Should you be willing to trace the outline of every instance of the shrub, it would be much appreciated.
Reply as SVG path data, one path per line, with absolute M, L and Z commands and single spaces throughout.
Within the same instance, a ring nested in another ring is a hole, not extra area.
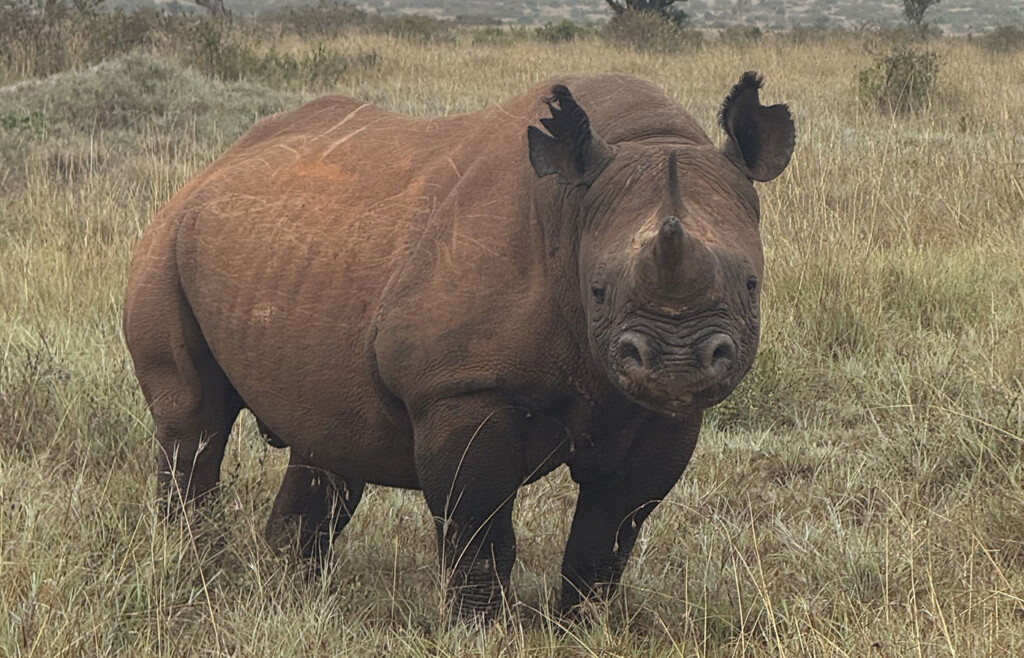
M 547 22 L 544 26 L 536 28 L 535 32 L 539 40 L 544 41 L 553 42 L 572 41 L 582 37 L 586 33 L 586 29 L 570 20 L 563 20 L 556 24 L 556 23 Z
M 801 26 L 795 26 L 783 34 L 783 38 L 788 41 L 796 44 L 817 43 L 821 43 L 838 39 L 847 38 L 856 33 L 848 29 L 840 27 L 826 27 L 810 25 L 803 25 Z
M 905 114 L 923 109 L 929 105 L 940 68 L 938 54 L 928 51 L 918 53 L 903 46 L 896 46 L 888 53 L 878 58 L 873 66 L 861 72 L 859 78 L 859 90 L 862 101 L 876 105 L 884 111 L 894 114 Z
M 941 38 L 943 34 L 942 28 L 926 24 L 915 26 L 873 26 L 858 31 L 867 36 L 869 43 L 883 43 L 893 45 L 906 45 Z
M 514 39 L 504 30 L 500 27 L 486 27 L 476 30 L 472 34 L 472 40 L 474 44 L 505 44 L 513 42 Z
M 28 113 L 18 112 L 8 112 L 0 115 L 0 131 L 14 132 L 17 131 L 28 131 L 33 132 L 41 130 L 45 122 L 45 118 L 42 110 L 34 110 Z
M 507 29 L 495 26 L 490 26 L 473 31 L 472 36 L 472 40 L 474 44 L 507 44 L 534 39 L 536 35 L 531 33 L 530 29 L 524 26 L 511 26 Z M 537 28 L 538 31 L 543 28 Z
M 704 41 L 701 32 L 684 28 L 654 13 L 629 11 L 615 16 L 606 26 L 605 33 L 610 41 L 642 51 L 663 52 L 674 52 L 699 49 Z
M 223 80 L 252 80 L 280 89 L 324 89 L 335 85 L 342 76 L 352 68 L 372 68 L 378 65 L 380 59 L 376 52 L 364 53 L 355 59 L 320 46 L 300 59 L 288 54 L 280 54 L 273 50 L 260 54 L 248 45 L 235 41 L 221 21 L 202 20 L 192 25 L 190 62 L 205 74 Z
M 734 25 L 726 28 L 719 33 L 719 40 L 723 43 L 734 46 L 746 46 L 758 42 L 762 36 L 762 32 L 759 27 L 755 26 L 739 25 Z
M 455 41 L 455 27 L 453 21 L 441 20 L 428 16 L 407 14 L 399 15 L 385 15 L 375 16 L 368 24 L 369 28 L 373 31 L 390 35 L 398 38 L 422 40 L 422 41 L 451 43 Z
M 337 36 L 353 29 L 361 29 L 396 37 L 436 42 L 453 42 L 455 38 L 455 21 L 441 20 L 429 16 L 413 14 L 370 14 L 355 4 L 333 0 L 320 0 L 318 4 L 285 9 L 264 14 L 261 22 L 268 24 L 279 24 L 286 30 L 304 38 Z
M 90 21 L 87 58 L 90 62 L 98 62 L 108 57 L 132 52 L 138 49 L 151 47 L 159 40 L 160 36 L 174 31 L 174 18 L 165 15 L 153 9 L 138 9 L 127 12 L 119 9 L 111 13 L 93 16 Z
M 1014 52 L 1024 50 L 1024 29 L 1013 26 L 1005 26 L 999 28 L 980 37 L 975 40 L 978 45 L 989 52 L 998 53 L 1003 53 Z
M 150 8 L 126 12 L 119 9 L 110 13 L 99 10 L 102 0 L 44 0 L 37 2 L 22 2 L 18 0 L 0 0 L 0 78 L 40 77 L 97 63 L 105 59 L 154 45 L 161 34 L 172 32 L 175 19 Z
M 369 18 L 366 11 L 351 3 L 326 0 L 321 0 L 318 4 L 287 8 L 282 11 L 271 12 L 264 15 L 263 21 L 280 24 L 284 30 L 291 31 L 302 38 L 336 36 L 351 28 L 364 27 L 368 22 Z
M 454 20 L 456 24 L 476 27 L 486 26 L 491 27 L 502 25 L 502 19 L 482 14 L 457 14 Z

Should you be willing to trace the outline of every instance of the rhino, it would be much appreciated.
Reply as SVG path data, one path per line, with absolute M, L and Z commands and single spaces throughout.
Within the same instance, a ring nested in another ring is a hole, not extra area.
M 726 398 L 750 368 L 759 342 L 759 301 L 764 266 L 755 182 L 781 175 L 794 152 L 795 130 L 787 105 L 761 105 L 762 77 L 747 71 L 723 101 L 718 119 L 726 139 L 719 149 L 685 110 L 649 81 L 618 75 L 568 76 L 544 82 L 508 100 L 472 113 L 438 118 L 410 118 L 352 98 L 330 96 L 261 120 L 158 212 L 135 249 L 124 305 L 124 336 L 155 427 L 158 487 L 182 506 L 204 500 L 216 487 L 229 433 L 241 409 L 249 409 L 272 444 L 289 447 L 289 461 L 265 531 L 275 546 L 290 545 L 312 561 L 323 560 L 358 505 L 366 484 L 422 490 L 435 524 L 450 613 L 454 619 L 492 618 L 502 610 L 517 549 L 511 516 L 518 489 L 566 463 L 579 492 L 562 563 L 561 611 L 572 615 L 585 601 L 607 598 L 619 582 L 642 524 L 683 474 L 697 441 L 704 410 Z

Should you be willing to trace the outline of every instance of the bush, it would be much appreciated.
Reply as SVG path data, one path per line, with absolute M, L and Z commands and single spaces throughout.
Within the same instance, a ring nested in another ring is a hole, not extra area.
M 18 131 L 37 132 L 41 132 L 45 122 L 45 116 L 42 110 L 34 110 L 28 113 L 12 111 L 0 115 L 0 132 L 14 132 Z
M 129 12 L 118 10 L 109 13 L 100 10 L 101 0 L 42 0 L 38 2 L 22 2 L 18 0 L 0 0 L 0 80 L 38 77 L 95 64 L 107 58 L 154 46 L 162 34 L 173 32 L 175 19 L 152 9 L 141 9 Z
M 0 0 L 0 61 L 11 78 L 42 76 L 69 69 L 80 59 L 80 53 L 86 49 L 85 41 L 89 35 L 89 30 L 76 31 L 74 27 L 88 23 L 95 15 L 95 5 L 72 5 L 61 0 L 36 4 L 14 0 Z
M 808 25 L 799 25 L 793 27 L 783 34 L 786 40 L 796 44 L 817 43 L 821 43 L 835 39 L 851 36 L 852 32 L 844 28 L 828 28 L 820 26 Z
M 510 26 L 507 30 L 501 27 L 493 26 L 472 31 L 472 40 L 474 44 L 509 44 L 517 42 L 526 41 L 534 39 L 536 35 L 531 33 L 530 29 L 524 26 Z
M 907 114 L 929 107 L 940 68 L 938 54 L 928 51 L 918 53 L 903 46 L 896 46 L 889 53 L 878 58 L 872 67 L 861 72 L 859 78 L 859 91 L 862 102 L 876 105 L 881 109 L 892 114 Z
M 762 32 L 758 26 L 734 25 L 726 28 L 719 33 L 719 42 L 733 46 L 747 46 L 757 42 L 762 38 Z
M 569 20 L 564 20 L 556 24 L 549 22 L 535 30 L 538 39 L 542 41 L 555 42 L 572 41 L 584 36 L 587 30 L 583 27 Z
M 300 59 L 288 54 L 280 54 L 273 50 L 260 54 L 249 46 L 234 40 L 223 23 L 218 21 L 202 20 L 192 26 L 191 52 L 188 57 L 191 63 L 208 76 L 227 81 L 242 80 L 257 81 L 274 88 L 299 90 L 304 89 L 322 90 L 334 86 L 345 73 L 354 68 L 368 69 L 378 66 L 380 59 L 376 52 L 364 53 L 354 58 L 320 46 Z
M 282 11 L 271 12 L 263 15 L 264 22 L 280 24 L 284 30 L 292 32 L 302 38 L 336 36 L 351 28 L 365 27 L 369 19 L 366 11 L 351 3 L 326 0 L 321 0 L 318 4 L 287 8 Z
M 390 35 L 398 38 L 422 40 L 423 41 L 453 43 L 455 39 L 455 27 L 453 21 L 441 20 L 428 16 L 407 14 L 399 15 L 382 15 L 373 17 L 368 26 L 373 31 Z
M 663 52 L 674 52 L 699 49 L 703 42 L 703 35 L 699 32 L 681 27 L 675 23 L 653 13 L 628 11 L 612 18 L 605 28 L 605 33 L 610 41 L 642 51 Z
M 1024 29 L 1013 26 L 1003 26 L 974 40 L 980 47 L 990 52 L 997 53 L 1002 53 L 1015 52 L 1024 50 Z
M 399 38 L 416 39 L 435 42 L 455 42 L 455 21 L 441 20 L 429 16 L 413 14 L 370 14 L 355 4 L 333 0 L 320 0 L 318 4 L 285 9 L 264 14 L 261 22 L 268 24 L 279 24 L 286 30 L 304 38 L 317 37 L 333 37 L 354 29 L 359 29 L 386 34 Z
M 484 26 L 493 27 L 502 25 L 502 19 L 482 14 L 457 14 L 454 20 L 457 24 L 466 26 L 479 27 Z

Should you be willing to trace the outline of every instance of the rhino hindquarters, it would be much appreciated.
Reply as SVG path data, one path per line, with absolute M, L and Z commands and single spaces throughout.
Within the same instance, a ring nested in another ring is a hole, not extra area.
M 213 356 L 184 295 L 172 266 L 165 262 L 143 262 L 133 269 L 125 304 L 125 336 L 139 381 L 155 424 L 155 435 L 159 445 L 158 478 L 160 493 L 168 504 L 167 512 L 172 512 L 182 504 L 201 500 L 214 490 L 219 481 L 220 468 L 230 431 L 243 405 L 242 400 Z

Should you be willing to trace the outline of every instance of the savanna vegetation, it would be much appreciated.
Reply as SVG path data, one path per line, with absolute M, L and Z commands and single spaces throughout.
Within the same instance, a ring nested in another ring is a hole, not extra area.
M 990 42 L 946 38 L 916 43 L 885 33 L 808 30 L 791 34 L 678 35 L 668 30 L 650 43 L 604 29 L 482 30 L 413 17 L 388 19 L 325 9 L 285 12 L 268 21 L 235 24 L 147 13 L 114 14 L 52 0 L 40 14 L 0 4 L 0 161 L 0 655 L 11 656 L 472 656 L 1011 656 L 1024 654 L 1024 112 L 1024 47 L 1011 31 Z M 287 460 L 260 439 L 249 417 L 235 429 L 217 501 L 201 512 L 163 521 L 156 498 L 153 431 L 120 334 L 120 305 L 132 246 L 158 207 L 257 119 L 326 92 L 354 95 L 415 116 L 471 111 L 562 72 L 619 72 L 650 78 L 686 105 L 713 136 L 717 104 L 747 68 L 765 74 L 765 101 L 791 104 L 799 139 L 792 165 L 779 180 L 761 187 L 766 255 L 762 348 L 755 368 L 733 396 L 711 412 L 689 471 L 643 530 L 618 598 L 590 612 L 591 624 L 568 625 L 552 613 L 575 487 L 562 469 L 524 490 L 518 503 L 519 557 L 507 619 L 487 630 L 444 626 L 433 527 L 419 493 L 371 488 L 320 579 L 264 544 L 261 528 Z

